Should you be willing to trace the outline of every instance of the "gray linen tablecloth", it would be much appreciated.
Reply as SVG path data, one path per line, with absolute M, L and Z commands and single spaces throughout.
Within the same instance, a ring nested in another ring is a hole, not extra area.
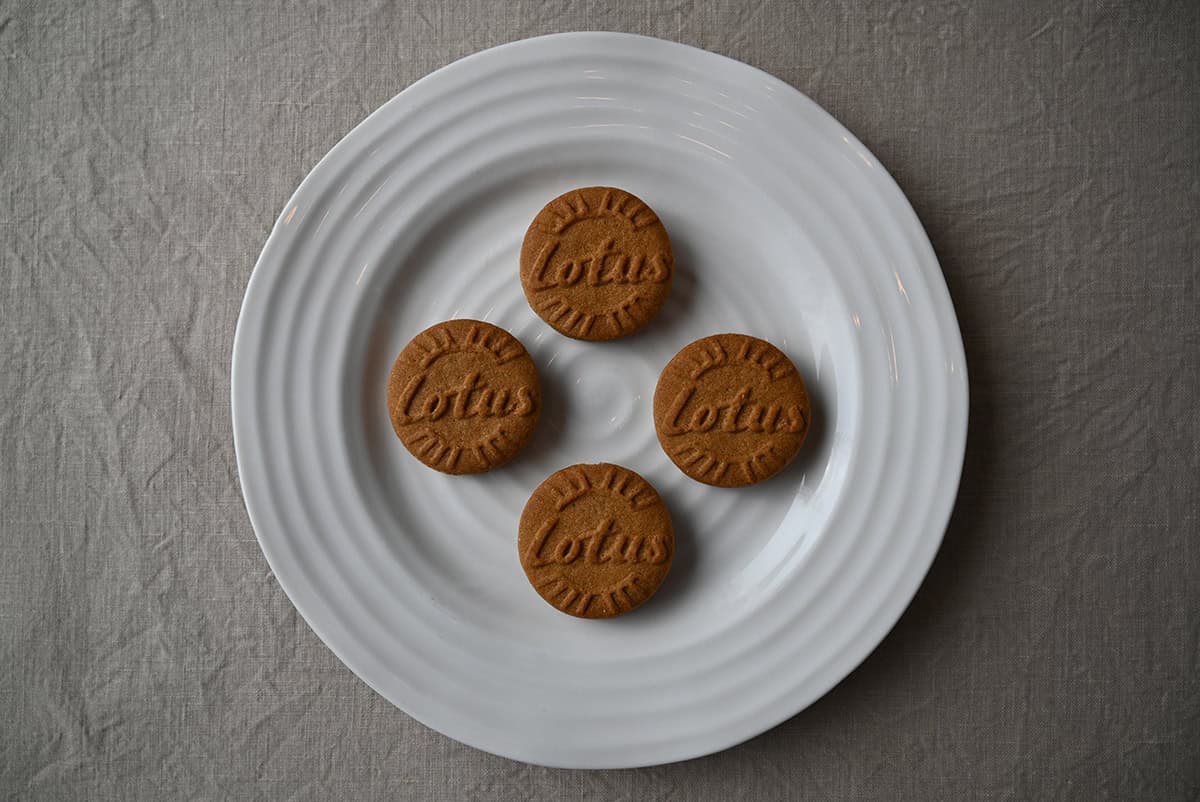
M 40 2 L 0 3 L 0 334 L 0 794 L 19 799 L 814 799 L 1186 799 L 1200 794 L 1200 562 L 1198 480 L 1200 125 L 1200 8 L 1194 3 L 963 4 L 480 2 Z M 767 69 L 810 95 L 861 137 L 896 177 L 929 231 L 959 314 L 971 373 L 971 423 L 963 484 L 948 534 L 928 579 L 898 626 L 861 668 L 812 708 L 749 743 L 708 758 L 650 769 L 612 772 L 555 771 L 513 763 L 455 743 L 407 718 L 354 677 L 306 628 L 268 570 L 245 514 L 235 467 L 229 408 L 230 351 L 241 296 L 260 247 L 286 198 L 317 159 L 365 115 L 426 72 L 479 49 L 535 34 L 576 29 L 630 30 L 690 43 Z

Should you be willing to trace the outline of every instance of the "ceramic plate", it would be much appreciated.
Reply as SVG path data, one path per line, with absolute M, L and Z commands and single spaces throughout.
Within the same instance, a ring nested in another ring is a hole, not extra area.
M 967 388 L 960 334 L 935 255 L 909 203 L 869 151 L 816 104 L 789 86 L 744 64 L 678 44 L 628 35 L 579 32 L 521 41 L 464 58 L 409 87 L 354 129 L 312 170 L 283 210 L 253 271 L 239 319 L 232 364 L 232 408 L 239 472 L 252 524 L 276 578 L 312 628 L 357 675 L 406 713 L 454 739 L 511 758 L 559 767 L 624 767 L 674 761 L 720 750 L 762 732 L 806 707 L 846 675 L 878 644 L 911 599 L 938 548 L 957 488 L 966 434 Z M 518 517 L 530 492 L 553 470 L 580 461 L 626 464 L 656 485 L 674 515 L 678 555 L 660 593 L 632 615 L 597 621 L 565 617 L 542 600 L 526 581 L 515 549 Z M 686 479 L 663 454 L 655 438 L 650 404 L 658 373 L 679 348 L 702 335 L 727 331 L 750 333 L 782 347 L 806 377 L 813 403 L 814 425 L 800 457 L 780 475 L 751 489 L 721 490 Z M 541 372 L 545 409 L 532 443 L 513 463 L 487 474 L 459 478 L 432 472 L 409 455 L 391 431 L 384 398 L 388 371 L 398 351 L 421 328 L 457 316 L 482 319 L 506 328 L 526 344 Z M 663 312 L 641 333 L 610 343 L 575 342 L 554 332 L 528 308 L 518 277 L 518 253 L 526 226 L 545 202 L 569 188 L 597 184 L 626 187 L 656 209 L 674 240 L 678 274 Z

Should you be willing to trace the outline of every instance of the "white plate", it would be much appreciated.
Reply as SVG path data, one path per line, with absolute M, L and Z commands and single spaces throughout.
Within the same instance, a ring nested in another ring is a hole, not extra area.
M 717 751 L 759 733 L 808 706 L 846 675 L 878 644 L 909 602 L 936 552 L 956 493 L 966 433 L 967 388 L 960 334 L 935 256 L 909 204 L 888 174 L 854 137 L 813 102 L 775 78 L 735 61 L 682 45 L 628 35 L 580 32 L 521 41 L 464 58 L 411 86 L 354 129 L 313 169 L 282 212 L 253 271 L 239 320 L 233 353 L 232 404 L 239 472 L 252 524 L 278 581 L 316 633 L 364 681 L 413 717 L 462 742 L 519 760 L 555 766 L 622 767 L 675 761 Z M 623 463 L 659 488 L 675 519 L 678 557 L 660 593 L 636 613 L 604 622 L 569 618 L 544 603 L 525 580 L 515 546 L 517 519 L 528 495 L 551 471 L 577 461 Z M 651 397 L 660 368 L 688 341 L 723 330 L 749 333 L 779 344 L 805 375 L 814 401 L 814 426 L 800 458 L 779 476 L 754 488 L 722 491 L 685 478 L 660 450 L 652 430 Z M 393 357 L 414 333 L 437 321 L 457 317 L 486 319 L 515 333 L 532 353 L 544 381 L 544 413 L 530 447 L 511 464 L 489 474 L 453 478 L 426 469 L 408 454 L 389 428 L 384 388 Z M 646 200 L 665 222 L 677 251 L 677 278 L 663 313 L 643 332 L 605 345 L 572 341 L 552 331 L 527 307 L 518 277 L 518 250 L 527 224 L 545 201 L 574 186 L 621 185 Z

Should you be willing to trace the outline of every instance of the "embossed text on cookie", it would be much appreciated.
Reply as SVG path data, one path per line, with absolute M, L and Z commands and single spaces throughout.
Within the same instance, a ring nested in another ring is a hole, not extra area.
M 511 458 L 529 437 L 539 413 L 539 390 L 536 369 L 522 344 L 502 329 L 480 321 L 455 320 L 436 325 L 418 334 L 398 356 L 387 385 L 389 414 L 396 433 L 411 453 L 430 467 L 449 473 L 474 473 L 490 469 Z
M 655 429 L 666 453 L 686 474 L 700 481 L 719 486 L 749 485 L 774 475 L 794 457 L 809 428 L 811 411 L 804 382 L 788 358 L 768 342 L 744 335 L 724 334 L 700 339 L 681 350 L 664 369 L 654 396 Z
M 533 221 L 524 240 L 521 256 L 521 280 L 529 303 L 540 316 L 561 333 L 580 339 L 605 340 L 631 333 L 648 321 L 659 310 L 669 290 L 675 267 L 669 238 L 659 218 L 645 203 L 625 191 L 609 187 L 592 187 L 570 191 L 550 202 Z
M 532 585 L 545 600 L 563 612 L 580 617 L 609 617 L 633 610 L 653 594 L 668 571 L 675 544 L 669 516 L 658 493 L 638 475 L 615 464 L 574 465 L 550 476 L 532 495 L 522 516 L 519 535 L 520 560 Z

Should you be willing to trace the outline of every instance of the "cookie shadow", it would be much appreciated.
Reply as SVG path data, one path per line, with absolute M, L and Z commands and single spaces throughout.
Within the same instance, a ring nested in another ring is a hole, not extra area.
M 665 301 L 654 317 L 641 329 L 629 337 L 673 338 L 672 332 L 678 329 L 681 322 L 690 318 L 696 302 L 699 287 L 695 271 L 690 267 L 696 263 L 696 249 L 686 237 L 678 239 L 673 237 L 671 242 L 675 265 L 675 270 L 670 290 Z M 664 223 L 670 231 L 673 223 L 665 218 Z M 628 338 L 619 338 L 611 342 L 620 342 Z
M 671 514 L 675 550 L 670 569 L 656 593 L 639 607 L 620 618 L 635 617 L 639 620 L 648 623 L 656 616 L 670 616 L 678 606 L 687 604 L 692 592 L 696 587 L 695 579 L 699 562 L 697 531 L 699 522 L 695 518 L 698 512 L 672 497 L 672 492 L 660 490 L 660 495 Z
M 830 419 L 837 407 L 832 398 L 827 397 L 827 386 L 819 382 L 807 382 L 810 410 L 810 424 L 804 440 L 796 456 L 774 476 L 747 489 L 751 490 L 761 487 L 775 488 L 781 486 L 801 488 L 804 494 L 811 495 L 825 473 L 829 461 L 831 437 L 837 421 Z
M 679 605 L 689 604 L 689 595 L 694 587 L 699 555 L 696 551 L 696 522 L 690 518 L 691 510 L 673 502 L 667 493 L 659 491 L 660 496 L 671 512 L 671 527 L 674 533 L 674 556 L 671 560 L 671 568 L 657 591 L 638 608 L 623 615 L 602 620 L 615 626 L 634 621 L 650 625 L 657 617 L 671 616 Z
M 760 503 L 770 496 L 780 495 L 793 496 L 798 486 L 805 495 L 811 495 L 825 474 L 829 459 L 832 434 L 836 427 L 836 421 L 833 417 L 836 406 L 825 385 L 818 382 L 807 384 L 810 407 L 810 425 L 804 441 L 795 457 L 777 473 L 766 479 L 749 486 L 728 488 L 712 487 L 709 492 L 738 494 L 740 503 Z M 677 508 L 688 512 L 686 507 L 681 504 L 671 506 L 673 517 Z
M 538 370 L 541 399 L 541 412 L 533 434 L 522 450 L 509 462 L 503 468 L 520 469 L 550 458 L 561 442 L 569 415 L 568 404 L 568 394 L 563 377 L 557 373 L 547 370 L 543 364 Z

